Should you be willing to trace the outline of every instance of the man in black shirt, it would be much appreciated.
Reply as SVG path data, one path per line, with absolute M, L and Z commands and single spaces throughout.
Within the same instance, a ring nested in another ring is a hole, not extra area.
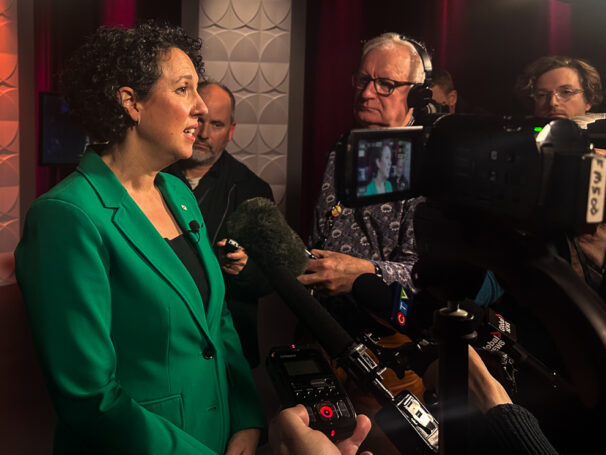
M 222 256 L 222 246 L 227 235 L 225 224 L 230 215 L 242 202 L 255 197 L 263 197 L 273 200 L 273 195 L 270 186 L 224 149 L 231 140 L 236 126 L 235 117 L 235 99 L 230 90 L 222 84 L 207 81 L 198 85 L 198 91 L 208 108 L 208 113 L 201 116 L 199 122 L 199 129 L 191 158 L 176 163 L 166 170 L 182 179 L 192 190 L 196 198 L 205 222 L 211 243 L 218 257 Z M 240 273 L 235 275 L 236 267 L 230 268 L 230 261 L 221 261 L 226 285 L 226 300 L 232 315 L 235 327 L 239 334 L 244 353 L 253 369 L 259 362 L 257 331 L 257 316 L 258 298 L 272 290 L 255 264 L 249 257 L 246 265 Z

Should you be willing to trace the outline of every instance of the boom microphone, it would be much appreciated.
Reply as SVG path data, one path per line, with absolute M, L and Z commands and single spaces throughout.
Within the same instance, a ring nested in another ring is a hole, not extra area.
M 228 236 L 238 241 L 256 262 L 262 265 L 288 270 L 295 276 L 302 274 L 307 267 L 308 257 L 303 241 L 290 227 L 275 203 L 266 198 L 259 197 L 248 200 L 239 205 L 226 222 Z
M 312 333 L 331 358 L 338 358 L 354 341 L 351 337 L 320 303 L 311 295 L 305 286 L 296 279 L 306 268 L 308 258 L 304 243 L 289 226 L 276 205 L 267 198 L 253 198 L 241 204 L 226 222 L 229 235 L 237 240 L 265 274 L 274 289 L 298 318 Z

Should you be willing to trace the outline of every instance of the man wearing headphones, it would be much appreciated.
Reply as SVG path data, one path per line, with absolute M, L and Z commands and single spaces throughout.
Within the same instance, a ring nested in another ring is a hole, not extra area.
M 411 199 L 355 208 L 343 207 L 337 199 L 335 187 L 335 166 L 337 143 L 330 152 L 319 198 L 315 208 L 313 225 L 309 243 L 317 259 L 310 260 L 306 273 L 298 278 L 302 283 L 314 287 L 318 292 L 318 297 L 345 328 L 351 332 L 370 329 L 375 336 L 380 336 L 383 346 L 399 346 L 410 339 L 367 314 L 354 303 L 349 295 L 356 277 L 366 273 L 376 273 L 388 284 L 396 281 L 411 289 L 411 269 L 417 258 L 413 232 L 413 211 L 420 199 Z M 385 33 L 364 44 L 359 70 L 353 79 L 355 93 L 353 113 L 358 127 L 369 128 L 406 126 L 413 123 L 414 110 L 409 107 L 409 91 L 425 81 L 425 72 L 421 57 L 413 44 L 394 33 Z M 421 379 L 410 370 L 401 380 L 390 369 L 383 374 L 385 386 L 395 395 L 405 388 L 422 400 L 424 389 Z M 378 403 L 371 397 L 361 393 L 354 384 L 345 383 L 357 411 L 372 416 L 378 409 Z M 378 429 L 373 428 L 363 447 L 386 454 L 397 451 Z
M 330 152 L 324 173 L 321 191 L 315 208 L 309 244 L 316 259 L 310 260 L 305 274 L 299 277 L 300 282 L 330 296 L 337 296 L 351 292 L 354 281 L 362 274 L 375 273 L 387 284 L 397 282 L 410 290 L 415 291 L 411 278 L 411 269 L 417 258 L 413 229 L 413 212 L 422 197 L 355 208 L 344 207 L 337 198 L 335 186 L 336 149 L 343 146 L 342 137 Z M 396 33 L 385 33 L 364 43 L 359 71 L 353 78 L 355 92 L 353 113 L 358 128 L 401 127 L 414 124 L 415 116 L 420 116 L 431 97 L 429 86 L 431 74 L 431 61 L 423 46 Z M 492 276 L 487 275 L 475 299 L 478 304 L 487 305 L 495 301 L 502 291 Z
M 387 322 L 370 315 L 353 301 L 350 295 L 354 281 L 362 274 L 373 273 L 381 277 L 386 284 L 397 282 L 411 291 L 416 291 L 411 278 L 411 271 L 417 257 L 413 226 L 414 209 L 424 198 L 417 198 L 352 208 L 342 206 L 336 195 L 335 184 L 336 150 L 343 146 L 343 137 L 330 152 L 322 183 L 321 192 L 315 208 L 312 230 L 309 241 L 312 253 L 317 259 L 310 260 L 305 274 L 298 278 L 303 284 L 314 287 L 320 300 L 344 327 L 354 335 L 364 330 L 372 332 L 384 347 L 397 347 L 409 341 L 409 337 L 394 331 Z M 353 111 L 357 126 L 362 128 L 401 127 L 413 124 L 431 98 L 431 92 L 426 82 L 426 76 L 431 76 L 431 62 L 423 46 L 395 33 L 385 33 L 365 43 L 358 72 L 353 79 L 355 91 Z M 389 369 L 383 373 L 383 383 L 394 395 L 406 389 L 423 401 L 424 388 L 421 380 L 413 371 L 407 371 L 405 377 L 400 379 Z M 361 393 L 352 384 L 345 384 L 358 411 L 373 416 L 379 405 L 373 398 Z M 380 453 L 398 452 L 382 435 L 373 428 L 364 445 L 366 449 L 380 447 Z M 476 301 L 485 304 L 497 298 L 490 293 L 498 291 L 486 278 Z
M 335 185 L 335 149 L 330 152 L 323 179 L 321 193 L 315 209 L 310 244 L 317 259 L 309 262 L 307 273 L 298 278 L 303 284 L 312 286 L 331 295 L 337 295 L 350 292 L 355 279 L 363 273 L 378 273 L 387 284 L 397 281 L 404 285 L 410 286 L 410 269 L 416 260 L 411 213 L 417 200 L 399 201 L 353 209 L 341 206 L 336 196 Z M 354 114 L 357 126 L 363 128 L 398 127 L 413 124 L 413 112 L 408 103 L 408 96 L 412 87 L 424 82 L 425 74 L 421 58 L 413 45 L 396 33 L 385 33 L 365 43 L 358 73 L 353 79 L 355 89 Z

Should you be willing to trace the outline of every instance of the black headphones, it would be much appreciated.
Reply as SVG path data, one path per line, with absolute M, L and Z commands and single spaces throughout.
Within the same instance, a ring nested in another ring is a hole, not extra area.
M 425 76 L 424 83 L 412 86 L 408 94 L 407 101 L 409 108 L 414 108 L 414 112 L 417 117 L 426 114 L 434 113 L 435 111 L 431 88 L 432 76 L 432 63 L 428 52 L 424 45 L 418 41 L 407 37 L 404 35 L 398 35 L 401 40 L 411 44 L 417 52 L 421 60 Z

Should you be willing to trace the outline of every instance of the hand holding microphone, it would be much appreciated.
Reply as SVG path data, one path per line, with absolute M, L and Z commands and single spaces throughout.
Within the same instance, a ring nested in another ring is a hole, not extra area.
M 238 275 L 243 270 L 246 265 L 248 260 L 248 256 L 243 248 L 233 239 L 223 239 L 217 242 L 219 249 L 218 259 L 221 266 L 222 270 L 231 275 Z
M 354 342 L 348 334 L 296 278 L 305 270 L 309 259 L 308 253 L 301 239 L 288 225 L 275 203 L 265 198 L 253 198 L 242 203 L 232 214 L 227 221 L 228 234 L 240 243 L 263 272 L 274 289 L 303 324 L 308 327 L 332 359 L 337 358 Z
M 469 345 L 468 350 L 469 361 L 468 380 L 469 400 L 470 404 L 481 412 L 484 413 L 495 406 L 502 404 L 512 404 L 511 399 L 503 386 L 490 372 L 478 353 Z M 423 377 L 424 384 L 428 390 L 436 390 L 439 394 L 438 385 L 438 375 L 439 361 L 436 361 L 430 365 Z
M 298 277 L 298 280 L 306 286 L 313 286 L 317 289 L 326 292 L 330 295 L 337 295 L 351 292 L 353 284 L 357 277 L 365 273 L 374 273 L 374 266 L 370 261 L 358 258 L 346 254 L 335 252 L 315 249 L 310 252 L 318 258 L 310 260 L 307 266 L 306 273 Z

